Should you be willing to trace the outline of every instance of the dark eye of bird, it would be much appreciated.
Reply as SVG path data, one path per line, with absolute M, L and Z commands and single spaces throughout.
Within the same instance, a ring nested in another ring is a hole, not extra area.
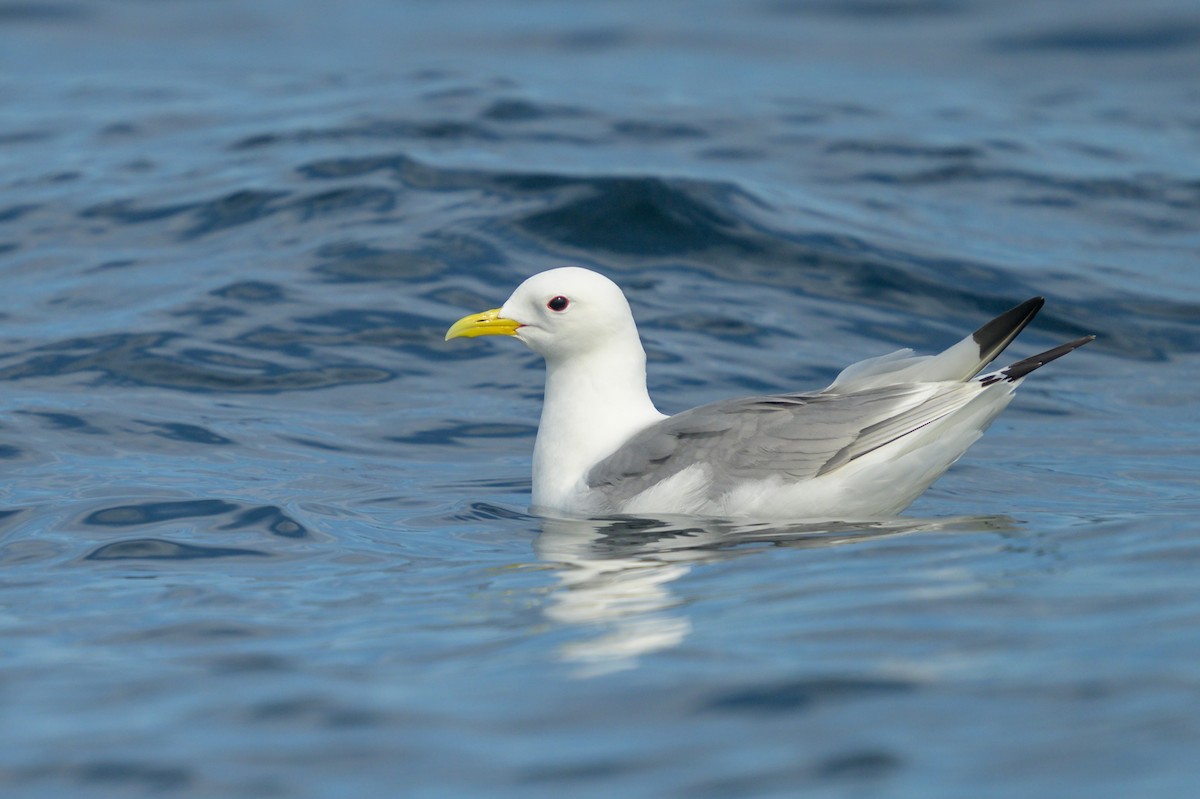
M 569 299 L 563 296 L 555 296 L 547 302 L 547 307 L 551 310 L 557 312 L 565 311 L 569 304 Z

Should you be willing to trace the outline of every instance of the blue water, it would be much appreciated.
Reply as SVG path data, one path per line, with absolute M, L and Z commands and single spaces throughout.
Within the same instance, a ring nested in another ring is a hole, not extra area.
M 1110 797 L 1194 795 L 1200 727 L 1200 495 L 1200 13 L 1193 2 L 898 0 L 606 3 L 253 0 L 236 3 L 0 2 L 0 574 L 0 789 L 5 796 L 360 797 Z M 941 349 L 1018 300 L 1043 293 L 1048 306 L 1012 349 L 1014 359 L 1089 332 L 1099 340 L 1033 376 L 985 438 L 899 521 L 868 528 L 546 521 L 526 513 L 542 373 L 538 358 L 511 341 L 441 342 L 446 326 L 466 312 L 497 306 L 525 275 L 567 262 L 603 270 L 626 288 L 649 350 L 651 393 L 668 413 L 734 394 L 822 387 L 847 363 L 903 346 Z

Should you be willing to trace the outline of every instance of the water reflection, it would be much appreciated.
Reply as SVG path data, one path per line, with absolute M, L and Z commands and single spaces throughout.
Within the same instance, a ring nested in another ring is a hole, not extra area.
M 560 658 L 577 666 L 578 676 L 591 677 L 636 667 L 641 656 L 677 647 L 691 632 L 692 624 L 682 600 L 671 592 L 671 584 L 689 573 L 695 565 L 746 555 L 754 551 L 753 544 L 807 548 L 838 546 L 881 538 L 933 531 L 981 532 L 1012 529 L 1014 521 L 1001 515 L 938 519 L 898 519 L 857 523 L 827 522 L 801 524 L 741 524 L 719 520 L 701 520 L 685 517 L 619 517 L 595 520 L 544 518 L 534 547 L 540 559 L 558 566 L 558 583 L 549 597 L 543 613 L 552 621 L 594 632 L 590 637 L 566 643 L 559 650 Z

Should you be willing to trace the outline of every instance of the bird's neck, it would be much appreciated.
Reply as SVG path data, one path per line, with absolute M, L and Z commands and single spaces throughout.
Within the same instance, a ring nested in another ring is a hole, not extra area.
M 644 351 L 635 335 L 633 341 L 626 341 L 623 346 L 602 348 L 561 360 L 547 360 L 546 387 L 533 464 L 533 505 L 537 508 L 565 511 L 580 511 L 577 500 L 582 482 L 591 467 L 614 451 L 640 430 L 664 417 L 654 406 L 647 392 Z

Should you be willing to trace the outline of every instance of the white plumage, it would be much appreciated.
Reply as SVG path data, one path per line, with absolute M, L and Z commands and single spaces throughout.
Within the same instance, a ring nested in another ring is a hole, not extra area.
M 1012 309 L 937 356 L 913 356 L 909 349 L 851 365 L 824 391 L 745 398 L 713 403 L 668 418 L 656 409 L 647 392 L 644 352 L 629 305 L 619 287 L 601 274 L 569 266 L 537 274 L 521 284 L 501 308 L 462 318 L 445 336 L 513 335 L 545 358 L 547 371 L 543 409 L 534 451 L 532 504 L 537 511 L 577 515 L 668 514 L 790 520 L 879 518 L 901 512 L 962 455 L 1012 399 L 1013 392 L 1028 372 L 1094 339 L 1086 336 L 984 376 L 976 375 L 1004 349 L 1039 310 L 1044 300 L 1036 297 Z

